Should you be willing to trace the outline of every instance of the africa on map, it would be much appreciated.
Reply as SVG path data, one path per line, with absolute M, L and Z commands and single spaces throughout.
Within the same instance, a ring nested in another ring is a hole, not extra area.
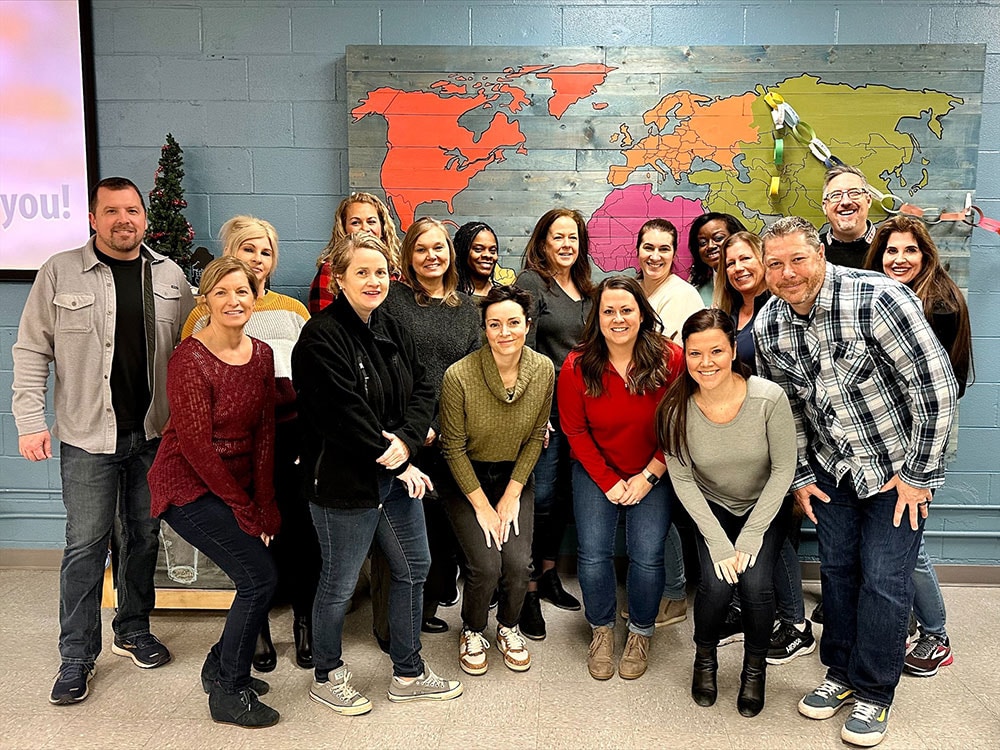
M 797 214 L 823 224 L 820 196 L 824 167 L 800 142 L 786 137 L 780 166 L 776 165 L 772 115 L 763 95 L 777 92 L 840 160 L 863 169 L 873 187 L 923 207 L 960 208 L 974 187 L 985 54 L 982 45 L 822 47 L 570 48 L 502 47 L 348 47 L 348 133 L 351 188 L 385 196 L 404 230 L 416 218 L 427 214 L 457 227 L 469 220 L 486 220 L 498 232 L 504 281 L 520 268 L 524 245 L 537 218 L 552 206 L 579 209 L 588 221 L 593 262 L 606 274 L 635 267 L 635 231 L 650 217 L 669 218 L 679 229 L 676 272 L 687 276 L 687 226 L 706 210 L 733 213 L 755 232 L 780 215 Z M 951 221 L 932 228 L 953 273 L 963 278 L 967 266 L 969 226 Z M 773 177 L 779 177 L 777 196 L 768 195 Z M 885 212 L 873 206 L 872 220 L 882 220 Z

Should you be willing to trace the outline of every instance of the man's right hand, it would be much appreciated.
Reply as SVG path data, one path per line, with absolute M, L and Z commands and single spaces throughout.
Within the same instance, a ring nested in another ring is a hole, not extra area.
M 815 524 L 818 523 L 813 511 L 810 498 L 814 497 L 819 500 L 826 503 L 830 502 L 829 496 L 825 493 L 814 483 L 811 483 L 797 490 L 793 491 L 793 497 L 807 517 Z
M 51 444 L 51 436 L 49 430 L 45 430 L 41 432 L 19 436 L 18 440 L 19 452 L 23 457 L 30 461 L 35 462 L 45 460 L 52 457 Z

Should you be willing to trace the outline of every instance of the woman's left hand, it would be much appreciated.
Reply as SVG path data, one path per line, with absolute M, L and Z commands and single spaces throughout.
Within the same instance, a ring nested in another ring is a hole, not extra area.
M 502 534 L 501 543 L 506 544 L 509 537 L 511 528 L 513 528 L 515 536 L 519 536 L 519 522 L 518 518 L 520 510 L 520 494 L 513 494 L 505 492 L 496 506 L 496 510 L 501 522 L 501 530 Z
M 625 481 L 625 491 L 619 501 L 619 505 L 636 505 L 646 496 L 652 487 L 642 472 L 631 477 Z
M 737 573 L 742 574 L 748 569 L 754 566 L 757 558 L 757 555 L 736 550 L 736 561 L 735 566 Z
M 409 449 L 403 441 L 395 435 L 386 431 L 382 431 L 382 435 L 391 442 L 385 451 L 376 461 L 379 464 L 390 470 L 396 469 L 403 465 L 409 458 Z
M 410 498 L 422 499 L 426 491 L 433 491 L 433 485 L 429 477 L 414 465 L 410 464 L 406 469 L 396 477 L 406 486 Z
M 273 538 L 273 536 L 265 533 L 261 533 L 260 537 L 265 546 L 269 546 L 270 543 Z

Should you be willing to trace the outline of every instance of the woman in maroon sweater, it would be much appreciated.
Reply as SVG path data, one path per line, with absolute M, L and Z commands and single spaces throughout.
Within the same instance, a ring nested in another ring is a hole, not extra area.
M 567 356 L 558 381 L 559 418 L 571 450 L 574 509 L 578 539 L 578 569 L 586 616 L 593 630 L 587 668 L 595 679 L 609 679 L 615 672 L 613 649 L 617 583 L 613 563 L 616 532 L 620 512 L 624 511 L 629 568 L 627 583 L 629 621 L 627 642 L 617 671 L 623 679 L 636 679 L 646 671 L 649 645 L 664 584 L 664 542 L 670 524 L 671 482 L 659 482 L 666 472 L 662 452 L 658 449 L 655 412 L 668 384 L 683 370 L 683 351 L 662 335 L 660 322 L 636 280 L 619 275 L 601 281 L 580 344 Z
M 250 670 L 256 637 L 265 621 L 278 576 L 266 548 L 279 526 L 279 514 L 273 497 L 274 367 L 270 346 L 246 335 L 244 329 L 254 307 L 258 281 L 248 266 L 238 258 L 223 255 L 205 267 L 199 292 L 210 313 L 208 325 L 179 344 L 168 364 L 167 391 L 171 417 L 149 476 L 153 515 L 161 517 L 182 537 L 213 560 L 236 584 L 236 595 L 219 641 L 211 648 L 202 670 L 202 684 L 209 696 L 209 710 L 214 721 L 248 727 L 270 726 L 277 722 L 280 714 L 257 699 L 268 690 L 267 683 L 251 678 Z

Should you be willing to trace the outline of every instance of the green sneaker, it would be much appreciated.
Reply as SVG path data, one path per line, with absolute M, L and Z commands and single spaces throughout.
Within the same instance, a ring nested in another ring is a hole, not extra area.
M 852 698 L 854 693 L 853 689 L 833 681 L 825 679 L 822 684 L 804 697 L 798 704 L 798 711 L 806 717 L 819 720 L 831 718 Z
M 864 747 L 873 747 L 882 742 L 887 732 L 890 707 L 884 707 L 860 700 L 856 700 L 850 717 L 844 725 L 841 732 L 841 738 L 845 742 Z

